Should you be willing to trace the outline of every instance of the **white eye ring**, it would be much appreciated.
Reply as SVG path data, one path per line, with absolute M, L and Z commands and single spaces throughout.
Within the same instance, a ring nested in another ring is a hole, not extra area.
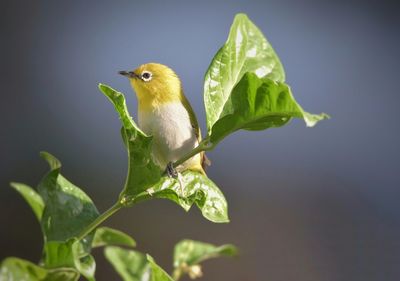
M 141 75 L 141 79 L 146 82 L 150 81 L 151 80 L 153 75 L 152 74 L 151 72 L 147 71 L 143 71 Z

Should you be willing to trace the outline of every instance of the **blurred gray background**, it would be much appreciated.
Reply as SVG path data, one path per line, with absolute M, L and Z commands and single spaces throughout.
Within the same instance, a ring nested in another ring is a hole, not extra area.
M 398 109 L 400 98 L 397 85 L 399 79 L 400 21 L 398 4 L 388 1 L 90 1 L 1 1 L 0 66 L 1 91 L 0 112 L 0 259 L 14 255 L 37 262 L 42 251 L 40 228 L 26 203 L 7 184 L 11 181 L 19 181 L 35 186 L 48 168 L 38 155 L 40 150 L 46 150 L 56 155 L 63 163 L 63 174 L 89 194 L 102 212 L 113 204 L 123 184 L 126 170 L 126 154 L 119 135 L 120 124 L 111 104 L 97 89 L 97 83 L 104 82 L 127 94 L 131 114 L 136 117 L 136 100 L 126 79 L 117 74 L 118 70 L 132 69 L 139 64 L 154 61 L 169 65 L 180 75 L 187 95 L 205 132 L 205 115 L 202 99 L 203 76 L 213 56 L 226 39 L 234 14 L 244 11 L 261 29 L 275 48 L 286 69 L 287 79 L 298 101 L 310 112 L 327 112 L 333 117 L 309 130 L 301 120 L 294 120 L 287 127 L 260 132 L 238 132 L 224 140 L 209 156 L 214 163 L 207 173 L 223 190 L 229 203 L 231 223 L 218 225 L 207 221 L 194 209 L 188 214 L 170 201 L 154 200 L 120 211 L 105 224 L 125 230 L 137 240 L 139 249 L 150 254 L 170 272 L 173 245 L 184 237 L 215 243 L 234 243 L 242 250 L 239 258 L 216 260 L 204 263 L 205 280 L 334 281 L 345 280 L 400 280 L 400 205 L 399 146 L 400 140 Z M 97 280 L 119 280 L 111 267 L 106 263 L 100 250 L 95 252 L 98 262 Z

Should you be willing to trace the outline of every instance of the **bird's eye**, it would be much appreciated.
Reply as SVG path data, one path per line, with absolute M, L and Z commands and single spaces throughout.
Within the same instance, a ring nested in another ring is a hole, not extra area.
M 141 75 L 142 80 L 146 82 L 150 81 L 152 78 L 152 73 L 148 71 L 144 71 Z

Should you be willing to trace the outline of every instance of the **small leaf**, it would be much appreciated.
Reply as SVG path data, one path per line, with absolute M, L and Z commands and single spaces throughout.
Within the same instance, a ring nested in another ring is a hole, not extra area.
M 89 224 L 96 218 L 99 214 L 92 200 L 80 189 L 65 178 L 60 174 L 61 164 L 55 157 L 48 153 L 42 153 L 42 155 L 49 164 L 51 169 L 40 182 L 38 186 L 39 192 L 45 203 L 45 206 L 41 222 L 42 230 L 46 241 L 66 241 L 76 236 Z M 93 234 L 82 240 L 88 253 Z
M 0 269 L 0 281 L 23 281 L 21 280 L 29 281 L 77 281 L 79 278 L 79 274 L 76 270 L 69 268 L 46 269 L 36 265 L 29 261 L 18 258 L 13 257 L 9 257 L 4 260 L 1 264 Z
M 107 227 L 101 227 L 97 229 L 92 243 L 92 247 L 98 247 L 114 245 L 119 245 L 124 246 L 135 247 L 136 243 L 133 238 L 126 234 L 121 231 Z
M 189 240 L 182 240 L 175 246 L 174 255 L 174 273 L 173 275 L 175 279 L 179 279 L 183 274 L 188 274 L 191 279 L 194 279 L 202 276 L 201 266 L 198 264 L 201 262 L 208 259 L 225 256 L 233 256 L 237 254 L 237 249 L 235 246 L 227 244 L 218 247 L 211 244 L 206 243 L 197 241 Z
M 119 247 L 113 246 L 106 246 L 104 252 L 105 256 L 107 260 L 111 263 L 114 268 L 122 278 L 125 281 L 150 281 L 151 268 L 146 258 L 146 256 L 141 253 L 136 251 L 123 249 Z
M 68 268 L 72 270 L 76 270 L 84 276 L 90 281 L 95 281 L 94 277 L 96 266 L 93 256 L 83 252 L 81 248 L 82 246 L 80 242 L 75 239 L 72 239 L 66 242 L 56 241 L 50 241 L 45 243 L 44 250 L 45 255 L 44 264 L 47 268 L 57 269 L 62 268 Z
M 152 271 L 151 272 L 151 281 L 175 281 L 157 264 L 155 262 L 153 258 L 149 255 L 147 255 L 147 259 L 151 266 Z
M 283 126 L 294 117 L 303 118 L 308 126 L 313 126 L 319 121 L 329 117 L 325 114 L 315 115 L 303 111 L 301 107 L 295 100 L 288 86 L 284 83 L 274 81 L 268 78 L 258 78 L 254 73 L 246 73 L 240 82 L 236 85 L 228 99 L 223 109 L 223 113 L 224 117 L 218 120 L 213 126 L 210 138 L 211 142 L 215 144 L 219 142 L 226 136 L 240 129 L 253 130 L 262 130 L 270 128 Z
M 78 260 L 76 260 L 75 266 L 81 274 L 87 278 L 87 280 L 91 281 L 95 281 L 94 274 L 95 276 L 96 265 L 94 257 L 92 255 L 88 255 L 84 257 L 83 257 Z
M 158 182 L 161 176 L 162 172 L 158 166 L 152 161 L 151 153 L 152 137 L 147 135 L 139 129 L 132 119 L 128 111 L 124 95 L 122 93 L 118 92 L 106 85 L 100 84 L 99 87 L 100 91 L 106 95 L 113 104 L 118 113 L 123 126 L 121 133 L 128 152 L 128 173 L 125 186 L 120 196 L 120 198 L 136 196 Z
M 13 257 L 9 257 L 2 261 L 0 269 L 0 281 L 15 281 L 19 280 L 34 281 L 38 281 L 45 280 L 47 274 L 47 270 L 36 265 L 28 261 L 21 259 Z
M 41 221 L 42 213 L 43 215 L 44 204 L 43 200 L 40 196 L 34 189 L 29 186 L 25 184 L 13 182 L 9 184 L 15 189 L 15 190 L 19 192 L 21 196 L 25 199 L 32 209 L 39 222 Z
M 211 134 L 213 125 L 220 119 L 225 116 L 223 110 L 228 100 L 232 90 L 246 72 L 256 73 L 260 77 L 267 77 L 276 81 L 285 81 L 285 76 L 283 67 L 278 57 L 270 44 L 259 29 L 251 22 L 245 14 L 238 14 L 235 18 L 230 30 L 227 41 L 217 53 L 213 59 L 209 67 L 205 76 L 204 91 L 204 99 L 207 118 L 207 122 L 208 134 Z
M 183 264 L 190 266 L 197 264 L 203 261 L 208 259 L 213 258 L 224 256 L 235 256 L 237 253 L 237 248 L 233 245 L 228 244 L 220 246 L 216 246 L 211 244 L 198 241 L 190 240 L 183 240 L 176 244 L 174 251 L 174 266 L 175 268 L 179 267 Z
M 181 182 L 182 180 L 182 187 L 178 180 L 164 176 L 159 183 L 151 188 L 135 197 L 134 202 L 137 202 L 153 198 L 163 198 L 171 200 L 179 205 L 187 211 L 188 211 L 194 203 L 201 211 L 204 217 L 213 222 L 220 223 L 225 223 L 229 222 L 226 199 L 223 194 L 213 182 L 207 177 L 198 172 L 190 171 L 186 171 L 182 173 Z

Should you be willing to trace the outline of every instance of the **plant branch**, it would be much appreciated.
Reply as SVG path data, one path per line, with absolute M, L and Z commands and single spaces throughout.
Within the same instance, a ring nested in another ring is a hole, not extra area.
M 98 226 L 123 207 L 125 206 L 119 201 L 116 203 L 110 208 L 100 215 L 81 232 L 77 238 L 78 240 L 82 240 L 85 237 L 91 232 Z
M 203 151 L 207 151 L 212 149 L 215 146 L 210 142 L 209 137 L 207 137 L 201 141 L 198 146 L 185 155 L 181 158 L 175 162 L 173 164 L 174 168 L 182 164 L 189 159 L 195 155 Z

